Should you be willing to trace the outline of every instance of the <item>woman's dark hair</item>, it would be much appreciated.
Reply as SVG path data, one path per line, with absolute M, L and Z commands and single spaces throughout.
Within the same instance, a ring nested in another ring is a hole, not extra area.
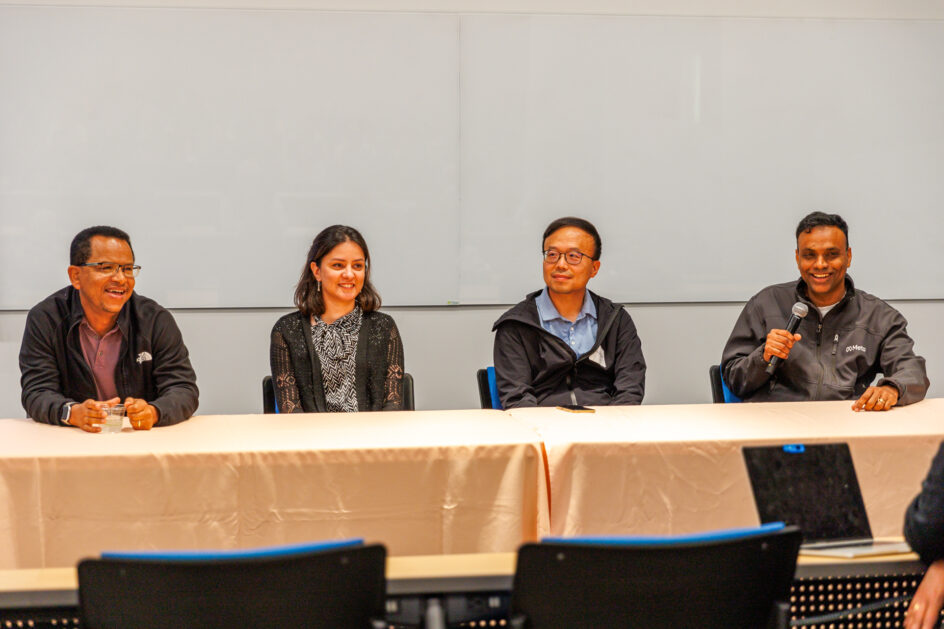
M 321 316 L 325 310 L 325 304 L 310 267 L 312 261 L 319 267 L 324 256 L 337 246 L 349 241 L 357 245 L 362 249 L 365 259 L 365 277 L 362 290 L 356 299 L 362 310 L 368 312 L 378 309 L 381 304 L 381 297 L 370 281 L 370 254 L 363 236 L 354 228 L 342 225 L 334 225 L 324 229 L 314 238 L 295 291 L 294 303 L 305 316 Z
M 584 219 L 576 217 L 563 217 L 553 221 L 546 229 L 542 237 L 541 244 L 543 252 L 544 243 L 551 234 L 560 229 L 566 227 L 575 227 L 587 233 L 594 239 L 595 251 L 592 257 L 593 260 L 599 260 L 602 253 L 602 243 L 599 233 L 593 224 Z
M 811 231 L 813 228 L 822 226 L 837 227 L 842 231 L 846 239 L 847 248 L 849 247 L 848 226 L 847 222 L 838 214 L 829 214 L 819 211 L 814 211 L 803 218 L 799 223 L 796 230 L 796 239 L 801 233 Z

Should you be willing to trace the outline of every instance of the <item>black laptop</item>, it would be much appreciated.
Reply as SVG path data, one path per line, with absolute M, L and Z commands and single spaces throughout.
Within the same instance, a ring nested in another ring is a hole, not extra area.
M 873 542 L 872 534 L 848 445 L 844 443 L 807 445 L 797 444 L 761 447 L 746 447 L 742 450 L 761 523 L 780 521 L 799 526 L 804 536 L 801 554 L 846 557 L 909 552 L 908 546 L 903 542 Z

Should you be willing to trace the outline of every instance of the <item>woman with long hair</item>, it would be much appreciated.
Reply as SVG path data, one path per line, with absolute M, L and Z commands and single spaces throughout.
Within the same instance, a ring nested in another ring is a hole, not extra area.
M 270 362 L 278 412 L 346 412 L 403 409 L 403 347 L 396 324 L 391 317 L 378 311 L 382 300 L 370 281 L 370 256 L 365 240 L 355 228 L 336 224 L 323 230 L 314 239 L 295 291 L 296 311 L 280 318 L 271 332 Z

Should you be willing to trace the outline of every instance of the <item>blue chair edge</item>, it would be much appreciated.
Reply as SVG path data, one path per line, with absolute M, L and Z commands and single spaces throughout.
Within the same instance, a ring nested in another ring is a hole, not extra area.
M 363 546 L 365 541 L 361 538 L 324 541 L 265 547 L 252 549 L 218 550 L 211 551 L 193 550 L 171 551 L 103 551 L 100 558 L 104 559 L 148 560 L 161 561 L 187 561 L 232 560 L 284 557 L 293 555 Z
M 731 391 L 724 379 L 723 372 L 721 364 L 711 366 L 711 370 L 717 368 L 718 378 L 721 384 L 722 394 L 724 403 L 740 403 L 743 401 Z
M 668 546 L 682 544 L 725 541 L 766 535 L 780 531 L 787 527 L 783 522 L 771 522 L 755 527 L 746 527 L 725 529 L 673 536 L 592 536 L 563 538 L 559 537 L 548 537 L 542 538 L 541 543 L 586 544 L 605 546 L 650 546 L 657 545 Z
M 491 398 L 492 408 L 495 409 L 502 410 L 503 409 L 497 387 L 496 375 L 494 366 L 487 366 L 487 372 L 489 391 Z

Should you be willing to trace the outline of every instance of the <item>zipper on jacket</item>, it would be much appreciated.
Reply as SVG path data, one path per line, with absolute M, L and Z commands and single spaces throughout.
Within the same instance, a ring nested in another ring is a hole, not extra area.
M 572 384 L 573 380 L 572 379 L 572 375 L 568 374 L 566 382 L 568 387 L 570 390 L 571 403 L 575 406 L 579 405 L 578 404 L 574 388 Z
M 90 385 L 90 390 L 96 393 L 95 397 L 97 397 L 97 387 L 91 367 L 87 362 L 85 358 L 84 353 L 81 349 L 81 342 L 78 337 L 80 333 L 78 327 L 81 323 L 81 320 L 72 324 L 66 333 L 65 352 L 72 355 L 73 362 L 78 365 L 83 374 L 86 378 L 86 385 Z M 69 337 L 75 335 L 78 350 L 69 343 Z
M 822 334 L 823 324 L 821 318 L 817 325 L 816 332 L 816 354 L 817 360 L 821 368 L 821 372 L 817 385 L 816 396 L 812 399 L 819 400 L 822 398 L 822 387 L 825 377 L 826 367 L 823 361 L 821 344 L 822 338 Z
M 832 353 L 832 372 L 835 376 L 836 370 L 838 357 L 837 357 L 839 342 L 839 334 L 835 333 L 833 341 Z M 839 384 L 838 379 L 835 384 Z
M 133 362 L 129 362 L 131 351 L 130 339 L 123 337 L 120 347 L 118 362 L 116 366 L 115 375 L 116 392 L 123 402 L 127 396 L 123 394 L 130 392 L 132 378 L 131 369 L 133 369 Z M 145 393 L 150 393 L 145 383 Z

